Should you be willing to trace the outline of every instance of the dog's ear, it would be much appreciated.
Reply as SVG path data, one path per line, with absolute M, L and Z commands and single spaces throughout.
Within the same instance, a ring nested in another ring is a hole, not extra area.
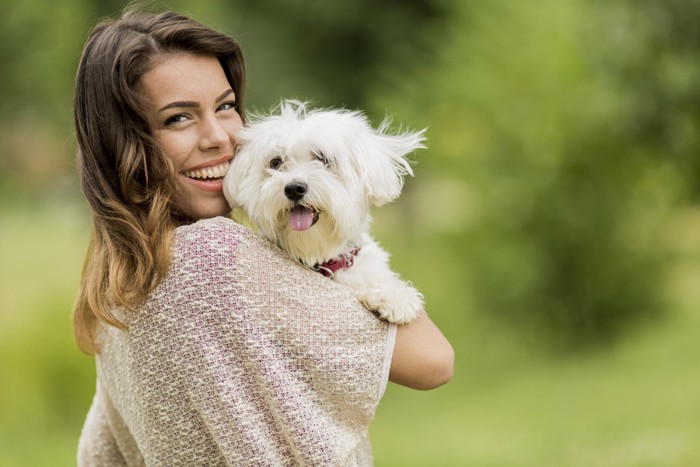
M 223 194 L 228 203 L 231 208 L 244 207 L 245 200 L 252 199 L 251 193 L 256 193 L 260 187 L 257 186 L 258 180 L 257 175 L 259 171 L 255 165 L 257 161 L 255 157 L 255 148 L 251 147 L 254 143 L 249 136 L 250 128 L 242 128 L 238 134 L 238 144 L 237 153 L 231 161 L 228 171 L 223 180 Z
M 425 129 L 415 132 L 407 132 L 395 135 L 387 134 L 389 123 L 386 119 L 374 135 L 373 152 L 365 178 L 365 184 L 370 202 L 376 206 L 380 206 L 393 200 L 400 195 L 403 185 L 405 175 L 414 175 L 411 167 L 406 157 L 415 150 L 425 148 L 423 143 L 425 139 L 424 135 Z

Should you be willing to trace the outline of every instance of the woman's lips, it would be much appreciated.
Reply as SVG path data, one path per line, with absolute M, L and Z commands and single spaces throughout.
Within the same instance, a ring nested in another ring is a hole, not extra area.
M 208 180 L 204 179 L 196 179 L 185 177 L 187 183 L 195 186 L 200 189 L 207 191 L 216 192 L 221 192 L 223 189 L 223 178 L 213 179 Z

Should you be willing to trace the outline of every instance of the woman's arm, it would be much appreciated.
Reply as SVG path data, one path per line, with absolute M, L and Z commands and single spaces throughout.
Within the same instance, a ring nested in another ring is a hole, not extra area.
M 426 314 L 422 313 L 418 318 L 407 324 L 398 327 L 389 378 L 392 382 L 418 390 L 427 390 L 436 388 L 448 382 L 453 375 L 454 357 L 453 349 L 447 340 Z

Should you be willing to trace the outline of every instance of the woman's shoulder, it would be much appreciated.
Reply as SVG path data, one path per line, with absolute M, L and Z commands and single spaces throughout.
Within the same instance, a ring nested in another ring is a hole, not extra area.
M 182 243 L 187 243 L 196 242 L 202 240 L 208 240 L 210 241 L 223 238 L 238 237 L 245 235 L 247 228 L 229 218 L 219 216 L 200 220 L 193 223 L 181 226 L 176 229 L 176 241 Z
M 265 265 L 276 265 L 276 270 L 299 266 L 288 259 L 277 246 L 255 231 L 226 217 L 216 217 L 201 220 L 189 225 L 178 227 L 173 248 L 173 259 L 169 276 L 174 277 L 181 275 L 192 276 L 193 272 L 208 272 L 208 276 L 225 273 L 230 274 L 234 271 L 243 274 L 252 269 L 268 269 Z
M 173 259 L 168 282 L 196 277 L 197 281 L 218 280 L 223 276 L 236 277 L 236 283 L 241 284 L 253 282 L 260 283 L 277 283 L 284 278 L 289 278 L 297 284 L 308 282 L 315 290 L 320 275 L 288 257 L 280 248 L 262 235 L 226 217 L 216 217 L 198 221 L 178 228 L 174 244 Z M 334 281 L 323 281 L 333 285 Z
M 242 247 L 250 248 L 255 244 L 263 246 L 264 242 L 262 238 L 248 228 L 226 217 L 215 217 L 197 221 L 197 222 L 177 228 L 174 245 L 174 260 L 195 257 L 200 258 L 225 253 L 229 253 Z

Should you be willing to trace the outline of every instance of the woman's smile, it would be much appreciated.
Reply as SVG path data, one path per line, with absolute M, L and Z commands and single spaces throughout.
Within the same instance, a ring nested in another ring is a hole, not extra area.
M 231 157 L 227 157 L 224 162 L 212 161 L 203 164 L 180 173 L 189 180 L 188 182 L 201 189 L 214 192 L 221 192 L 223 187 L 223 179 L 229 169 Z

